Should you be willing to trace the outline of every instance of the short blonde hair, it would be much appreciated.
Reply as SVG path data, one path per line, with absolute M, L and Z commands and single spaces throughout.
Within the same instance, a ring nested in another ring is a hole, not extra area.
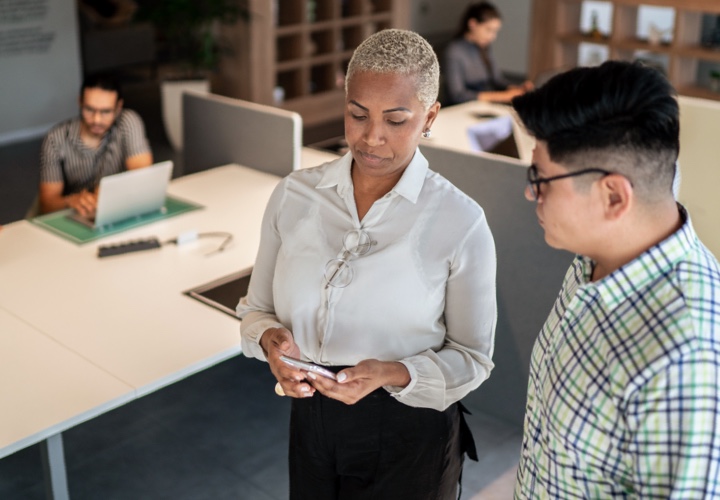
M 355 50 L 349 64 L 345 81 L 346 94 L 349 83 L 357 72 L 393 73 L 411 76 L 416 79 L 417 97 L 427 110 L 436 102 L 439 90 L 439 79 L 440 71 L 438 59 L 433 49 L 425 39 L 415 32 L 397 29 L 387 29 L 375 33 L 362 42 Z

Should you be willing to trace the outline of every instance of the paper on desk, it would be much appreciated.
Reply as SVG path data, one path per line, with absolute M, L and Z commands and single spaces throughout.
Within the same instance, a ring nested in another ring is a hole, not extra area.
M 490 151 L 498 144 L 510 136 L 513 132 L 512 125 L 512 117 L 509 115 L 504 115 L 492 119 L 483 121 L 468 127 L 467 132 L 471 147 L 475 151 Z

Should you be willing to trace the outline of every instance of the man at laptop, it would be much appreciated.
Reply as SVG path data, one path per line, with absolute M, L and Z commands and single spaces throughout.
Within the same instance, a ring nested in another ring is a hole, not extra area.
M 128 170 L 146 167 L 154 162 L 145 131 L 144 125 L 138 114 L 131 110 L 123 109 L 122 93 L 118 84 L 112 77 L 100 75 L 86 77 L 82 85 L 80 96 L 80 115 L 57 125 L 49 131 L 42 144 L 39 197 L 39 207 L 41 214 L 67 208 L 73 208 L 82 216 L 93 217 L 97 202 L 97 187 L 101 177 Z

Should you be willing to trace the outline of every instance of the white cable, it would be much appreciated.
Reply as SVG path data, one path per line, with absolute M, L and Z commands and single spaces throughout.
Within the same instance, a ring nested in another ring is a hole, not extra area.
M 197 231 L 191 230 L 193 231 L 187 231 L 179 234 L 175 242 L 179 246 L 188 243 L 196 241 L 198 239 L 199 235 Z

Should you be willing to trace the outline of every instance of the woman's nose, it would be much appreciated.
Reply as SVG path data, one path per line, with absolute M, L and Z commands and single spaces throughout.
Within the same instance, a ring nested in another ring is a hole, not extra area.
M 369 146 L 373 147 L 381 145 L 384 141 L 382 129 L 380 125 L 372 123 L 368 123 L 365 129 L 364 140 Z

